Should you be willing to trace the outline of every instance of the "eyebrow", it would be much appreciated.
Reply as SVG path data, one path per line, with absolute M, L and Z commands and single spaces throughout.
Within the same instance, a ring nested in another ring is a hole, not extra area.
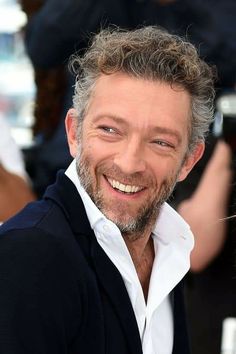
M 177 130 L 169 128 L 157 126 L 156 125 L 152 125 L 151 124 L 150 129 L 154 134 L 157 133 L 157 134 L 159 133 L 173 136 L 177 139 L 178 143 L 182 143 L 182 139 L 179 132 Z M 123 125 L 124 126 L 128 126 L 128 124 L 125 120 L 125 119 L 120 117 L 109 114 L 101 114 L 97 115 L 94 122 L 96 122 L 103 118 L 107 118 L 112 120 L 119 124 Z
M 103 118 L 108 118 L 118 123 L 126 126 L 128 125 L 126 121 L 123 118 L 109 114 L 103 114 L 105 113 L 97 115 L 94 121 L 95 122 L 96 122 Z
M 179 132 L 174 129 L 167 128 L 163 127 L 156 126 L 152 126 L 153 131 L 154 133 L 158 133 L 165 134 L 173 136 L 177 139 L 177 140 L 179 144 L 182 140 L 181 136 L 180 136 Z

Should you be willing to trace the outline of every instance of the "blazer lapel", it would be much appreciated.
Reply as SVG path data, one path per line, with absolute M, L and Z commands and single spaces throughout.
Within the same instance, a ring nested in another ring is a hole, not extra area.
M 97 240 L 93 238 L 92 243 L 91 253 L 94 265 L 94 268 L 97 274 L 99 280 L 110 299 L 125 334 L 131 353 L 138 354 L 142 354 L 142 346 L 139 333 L 138 327 L 130 300 L 122 278 L 120 274 L 115 266 L 108 257 L 97 242 Z
M 92 264 L 98 280 L 112 303 L 117 316 L 123 329 L 131 353 L 136 354 L 142 354 L 142 347 L 138 327 L 130 300 L 125 286 L 122 277 L 117 269 L 100 246 L 97 241 L 93 231 L 90 226 L 84 207 L 83 203 L 75 187 L 65 174 L 59 171 L 56 183 L 48 188 L 45 194 L 44 198 L 52 199 L 63 209 L 65 214 L 78 242 L 83 250 L 85 256 L 90 264 Z
M 187 329 L 184 300 L 183 291 L 183 280 L 182 282 L 178 284 L 174 290 L 173 298 L 173 302 L 174 324 L 174 339 L 173 354 L 190 354 L 189 343 Z

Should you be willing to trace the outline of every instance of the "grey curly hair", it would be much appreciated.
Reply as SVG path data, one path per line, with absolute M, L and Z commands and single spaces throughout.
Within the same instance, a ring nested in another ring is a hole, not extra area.
M 97 80 L 102 73 L 108 75 L 118 72 L 122 72 L 135 77 L 154 81 L 156 80 L 179 86 L 186 90 L 190 94 L 192 108 L 190 125 L 189 130 L 189 152 L 193 149 L 196 143 L 200 140 L 204 139 L 213 118 L 215 92 L 214 87 L 215 72 L 205 61 L 201 60 L 196 49 L 191 43 L 156 26 L 148 26 L 133 30 L 124 30 L 116 28 L 102 30 L 94 36 L 91 45 L 83 56 L 74 55 L 71 59 L 71 64 L 72 68 L 76 74 L 75 93 L 73 99 L 73 105 L 78 114 L 79 122 L 82 122 L 89 104 L 89 101 Z

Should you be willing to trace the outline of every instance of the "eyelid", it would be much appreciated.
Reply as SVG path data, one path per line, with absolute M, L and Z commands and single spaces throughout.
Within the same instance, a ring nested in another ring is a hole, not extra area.
M 99 129 L 103 132 L 108 134 L 112 134 L 119 133 L 117 129 L 111 126 L 107 125 L 99 125 L 98 128 Z
M 167 141 L 160 139 L 156 139 L 152 141 L 154 142 L 152 143 L 156 143 L 155 144 L 160 146 L 163 147 L 171 148 L 175 148 L 174 144 L 171 143 Z

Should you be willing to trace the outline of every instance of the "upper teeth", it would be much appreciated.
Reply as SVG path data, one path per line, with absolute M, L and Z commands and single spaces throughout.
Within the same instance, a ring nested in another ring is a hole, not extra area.
M 113 186 L 112 187 L 117 189 L 123 192 L 128 193 L 134 193 L 139 191 L 142 190 L 142 187 L 135 186 L 129 185 L 125 185 L 115 180 L 108 178 L 109 183 Z

